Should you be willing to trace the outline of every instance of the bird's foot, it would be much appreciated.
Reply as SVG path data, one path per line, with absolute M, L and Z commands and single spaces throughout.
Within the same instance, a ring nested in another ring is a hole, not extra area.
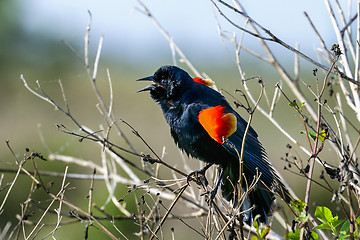
M 200 170 L 194 171 L 189 174 L 188 173 L 187 179 L 187 183 L 191 182 L 189 181 L 193 181 L 195 182 L 199 185 L 206 187 L 208 184 L 208 182 L 205 176 L 205 172 L 204 169 L 202 169 Z
M 210 196 L 208 200 L 209 205 L 213 200 L 214 200 L 216 195 L 221 182 L 221 180 L 223 176 L 224 172 L 222 168 L 221 170 L 218 181 L 217 182 L 214 189 L 210 192 Z
M 207 191 L 201 194 L 200 196 L 204 196 L 205 195 L 209 196 L 206 200 L 206 201 L 209 205 L 215 198 L 217 193 L 217 189 L 213 189 L 212 191 Z
M 217 188 L 216 188 L 210 192 L 210 195 L 209 202 L 212 202 L 214 200 L 217 193 Z
M 209 197 L 207 199 L 206 197 L 206 201 L 210 206 L 210 204 L 215 198 L 217 193 L 217 189 L 215 189 L 211 191 L 207 191 L 201 194 L 200 195 L 200 196 L 204 196 L 205 195 Z
M 191 182 L 189 181 L 194 181 L 199 185 L 205 187 L 203 188 L 207 187 L 208 183 L 208 182 L 205 175 L 207 169 L 213 165 L 211 164 L 206 164 L 206 166 L 200 170 L 194 171 L 190 173 L 187 177 L 187 183 Z

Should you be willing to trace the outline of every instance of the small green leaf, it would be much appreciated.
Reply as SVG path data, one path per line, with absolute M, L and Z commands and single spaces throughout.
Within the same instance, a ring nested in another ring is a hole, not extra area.
M 350 223 L 347 219 L 341 227 L 340 232 L 339 230 L 340 234 L 346 234 L 350 229 Z
M 301 231 L 300 229 L 297 229 L 293 232 L 291 232 L 287 234 L 284 236 L 283 237 L 283 238 L 293 240 L 298 240 L 300 239 L 300 235 Z
M 360 215 L 356 220 L 357 224 L 360 224 Z
M 268 234 L 269 233 L 271 228 L 269 226 L 268 228 L 264 228 L 261 232 L 260 237 L 261 239 L 265 239 L 265 238 Z
M 303 102 L 300 107 L 300 111 L 302 109 L 305 104 L 305 102 Z
M 283 238 L 293 240 L 299 240 L 300 238 L 301 229 L 297 229 L 293 232 L 291 232 L 287 234 L 284 236 L 283 237 Z M 316 240 L 318 240 L 318 234 L 314 232 L 311 232 L 311 239 Z
M 325 223 L 324 223 L 322 224 L 321 224 L 313 228 L 314 230 L 319 229 L 331 229 L 331 226 L 329 224 Z
M 308 135 L 314 142 L 316 138 L 316 133 L 311 131 L 308 131 Z M 306 132 L 304 131 L 300 131 L 301 134 L 306 134 Z
M 327 136 L 328 130 L 327 129 L 323 129 L 319 134 L 319 136 L 318 136 L 320 141 L 324 142 Z
M 334 220 L 332 222 L 333 227 L 335 228 L 341 224 L 345 221 L 345 219 L 337 220 L 336 221 L 334 217 Z
M 323 142 L 324 142 L 327 136 L 328 131 L 329 130 L 326 129 L 322 130 L 319 134 L 318 139 Z M 310 131 L 308 131 L 308 135 L 314 142 L 316 139 L 316 132 Z M 301 134 L 306 134 L 306 132 L 304 131 L 300 131 Z
M 303 201 L 299 200 L 295 200 L 297 201 L 292 201 L 290 204 L 292 208 L 298 212 L 299 214 L 304 210 L 306 205 Z
M 252 240 L 257 240 L 259 239 L 255 236 L 253 236 L 249 239 Z
M 336 238 L 340 240 L 348 239 L 350 236 L 351 235 L 339 234 L 340 235 Z
M 298 106 L 296 100 L 294 100 L 288 104 L 290 105 L 289 106 L 296 108 L 298 108 Z
M 260 238 L 260 231 L 259 224 L 257 220 L 260 218 L 260 214 L 259 214 L 255 216 L 253 223 L 253 225 L 256 230 L 257 237 L 258 235 Z
M 259 229 L 259 225 L 257 220 L 260 216 L 261 215 L 256 215 L 253 222 L 253 225 L 257 231 L 258 233 Z
M 255 228 L 256 229 L 258 230 L 259 228 L 258 223 L 259 222 L 255 221 L 254 220 L 253 225 Z
M 314 232 L 311 232 L 311 235 L 312 239 L 317 240 L 318 240 L 318 234 Z
M 316 133 L 312 131 L 308 131 L 308 134 L 315 142 L 316 138 Z
M 332 222 L 333 218 L 333 216 L 331 210 L 329 208 L 322 206 L 318 206 L 316 209 L 315 213 L 315 217 L 317 217 L 321 222 L 326 223 L 328 224 Z
M 306 212 L 301 212 L 299 216 L 295 219 L 298 219 L 296 220 L 302 223 L 306 223 L 308 221 L 309 217 L 310 216 L 305 213 Z

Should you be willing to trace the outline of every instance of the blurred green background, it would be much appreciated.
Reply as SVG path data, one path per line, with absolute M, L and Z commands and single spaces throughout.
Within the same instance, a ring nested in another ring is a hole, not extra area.
M 88 9 L 93 15 L 92 29 L 90 35 L 90 58 L 94 58 L 100 35 L 105 35 L 97 81 L 106 100 L 109 96 L 106 68 L 110 71 L 114 93 L 114 109 L 117 119 L 124 119 L 137 129 L 159 154 L 165 145 L 167 153 L 165 160 L 180 165 L 178 151 L 170 138 L 168 127 L 164 120 L 159 107 L 151 100 L 147 93 L 136 94 L 136 91 L 145 85 L 134 81 L 139 78 L 150 75 L 161 65 L 174 64 L 169 44 L 161 35 L 148 17 L 136 10 L 139 6 L 136 2 L 129 1 L 123 2 L 107 1 L 100 3 L 81 1 L 75 3 L 55 1 L 19 1 L 2 0 L 0 4 L 0 71 L 1 75 L 0 86 L 0 149 L 1 169 L 17 169 L 4 163 L 16 161 L 4 141 L 9 140 L 11 147 L 21 160 L 26 148 L 40 152 L 46 157 L 50 153 L 64 154 L 91 160 L 100 164 L 100 147 L 90 142 L 79 143 L 78 139 L 57 131 L 56 124 L 63 124 L 70 129 L 75 130 L 75 125 L 63 114 L 27 91 L 19 77 L 22 73 L 31 87 L 39 92 L 35 81 L 39 80 L 42 87 L 47 93 L 62 104 L 61 92 L 58 83 L 58 78 L 62 80 L 71 111 L 80 123 L 97 131 L 104 122 L 96 107 L 97 101 L 84 68 L 77 58 L 62 41 L 70 44 L 81 57 L 84 53 L 83 40 L 89 20 Z M 156 2 L 144 1 L 160 22 L 169 32 L 180 47 L 200 72 L 204 72 L 216 82 L 217 86 L 231 92 L 237 88 L 242 89 L 234 59 L 232 46 L 220 39 L 217 30 L 217 23 L 226 30 L 234 31 L 240 36 L 241 32 L 235 30 L 221 19 L 208 1 L 200 1 L 196 3 L 189 1 L 178 1 Z M 304 3 L 298 9 L 289 7 L 286 1 L 275 1 L 271 12 L 278 15 L 265 15 L 255 4 L 262 4 L 262 9 L 267 9 L 265 1 L 255 1 L 249 4 L 249 12 L 291 45 L 297 41 L 304 42 L 303 49 L 313 56 L 316 45 L 312 40 L 316 38 L 306 24 L 299 25 L 305 30 L 300 32 L 293 27 L 300 18 L 303 23 L 302 10 L 314 11 Z M 285 155 L 288 140 L 257 112 L 253 125 L 257 132 L 273 163 L 294 189 L 304 190 L 305 183 L 304 179 L 283 171 L 284 163 L 279 159 Z M 20 213 L 20 203 L 26 200 L 31 183 L 28 177 L 21 176 L 15 185 L 0 217 L 0 229 L 10 220 L 13 227 L 17 222 L 15 215 Z M 261 76 L 265 82 L 270 100 L 274 91 L 274 85 L 281 78 L 270 66 L 244 52 L 241 57 L 243 69 L 246 73 L 246 77 Z M 280 123 L 285 124 L 286 129 L 304 143 L 304 137 L 299 134 L 302 129 L 302 124 L 296 113 L 290 109 L 285 100 L 280 100 L 279 107 L 275 112 Z M 89 181 L 72 180 L 71 185 L 77 187 L 66 196 L 68 200 L 80 204 L 85 209 Z M 293 75 L 293 55 L 275 45 L 271 45 L 288 71 Z M 49 161 L 38 161 L 40 170 L 64 172 L 66 164 Z M 147 148 L 131 132 L 127 127 L 123 126 L 125 132 L 139 152 L 148 152 Z M 315 80 L 311 75 L 312 66 L 302 61 L 301 78 L 308 82 Z M 137 227 L 131 220 L 119 223 L 120 230 L 130 233 L 137 231 Z M 73 225 L 61 227 L 73 230 L 74 236 L 67 235 L 68 239 L 79 239 L 85 230 L 84 224 L 79 223 L 83 229 L 75 231 Z M 96 182 L 94 201 L 104 202 L 106 198 L 101 192 L 102 183 Z M 263 54 L 253 37 L 245 36 L 244 44 Z M 318 201 L 329 202 L 331 195 L 322 191 L 314 191 L 312 197 L 315 201 L 317 195 L 322 196 Z M 320 27 L 320 31 L 325 35 L 329 46 L 334 42 L 334 35 L 325 27 Z M 92 173 L 87 169 L 70 165 L 69 172 Z M 49 201 L 48 196 L 39 192 L 34 195 L 37 201 Z M 3 186 L 14 178 L 14 173 L 4 173 Z M 315 16 L 320 24 L 329 23 L 321 13 L 322 9 Z M 59 189 L 61 179 L 45 178 L 45 181 L 55 180 L 54 189 Z M 113 135 L 113 140 L 122 146 L 126 146 L 120 137 Z M 254 92 L 258 92 L 258 84 L 249 84 Z M 126 188 L 119 190 L 118 198 L 126 194 Z M 98 232 L 92 228 L 90 236 L 93 240 Z M 196 169 L 198 163 L 194 161 L 190 164 Z M 1 200 L 7 189 L 0 192 Z M 177 60 L 179 66 L 189 70 Z M 303 191 L 298 191 L 299 196 L 303 197 Z M 131 157 L 133 161 L 139 162 L 139 159 Z M 180 224 L 174 220 L 174 227 Z M 109 206 L 108 212 L 115 210 Z M 30 163 L 25 167 L 32 168 Z M 283 22 L 287 18 L 290 22 Z

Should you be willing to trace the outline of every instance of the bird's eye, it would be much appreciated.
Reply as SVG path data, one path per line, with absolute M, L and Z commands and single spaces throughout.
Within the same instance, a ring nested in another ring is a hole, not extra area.
M 166 79 L 162 79 L 161 82 L 161 84 L 166 84 L 167 80 Z

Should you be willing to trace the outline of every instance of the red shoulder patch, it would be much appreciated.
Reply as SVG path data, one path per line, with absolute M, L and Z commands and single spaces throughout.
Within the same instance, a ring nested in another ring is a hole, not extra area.
M 231 135 L 236 131 L 237 127 L 237 120 L 235 115 L 231 113 L 224 113 L 225 109 L 224 106 L 220 105 L 213 107 L 202 110 L 199 114 L 198 117 L 200 123 L 211 137 L 216 141 L 221 144 L 223 144 L 225 139 Z
M 206 86 L 211 86 L 215 83 L 210 79 L 206 79 L 198 77 L 194 77 L 196 78 L 193 78 L 193 82 L 194 81 L 198 83 L 202 84 Z

